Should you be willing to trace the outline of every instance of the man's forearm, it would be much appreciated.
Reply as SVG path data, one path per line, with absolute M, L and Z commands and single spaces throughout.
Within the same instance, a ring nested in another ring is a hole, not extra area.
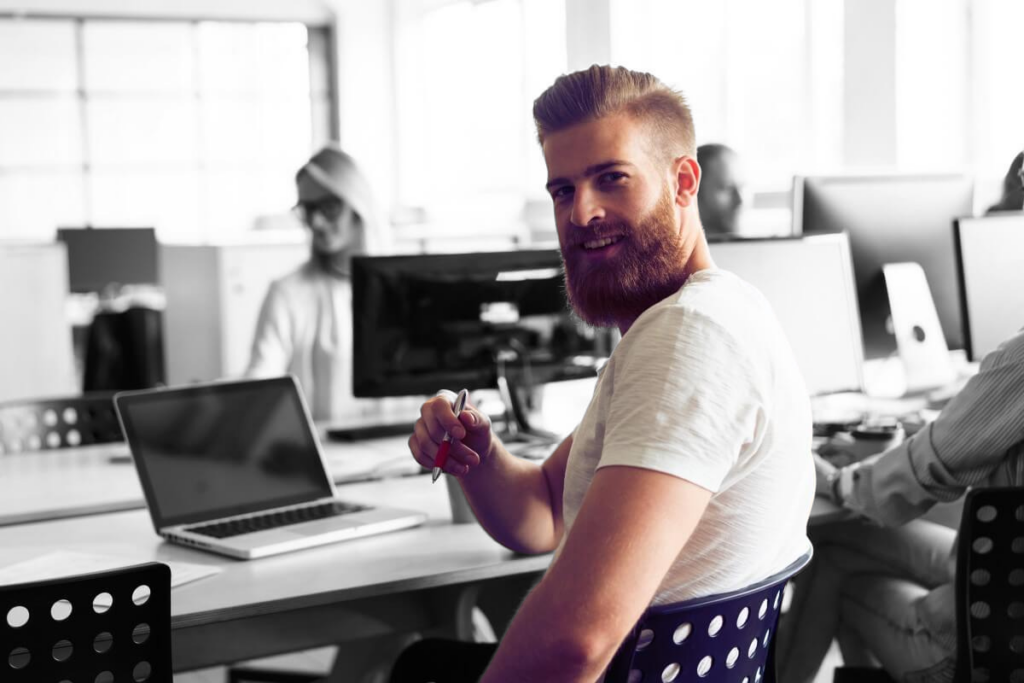
M 533 683 L 591 683 L 600 677 L 618 646 L 619 638 L 602 639 L 602 628 L 591 634 L 594 624 L 578 624 L 569 619 L 560 624 L 557 615 L 553 620 L 550 610 L 551 604 L 557 604 L 559 596 L 550 581 L 542 580 L 526 599 L 509 628 L 480 683 L 502 683 L 526 681 Z M 544 629 L 535 628 L 537 624 L 546 624 Z
M 480 466 L 461 479 L 461 485 L 479 522 L 495 540 L 513 551 L 532 554 L 552 551 L 558 541 L 551 500 L 551 495 L 544 472 L 539 464 L 513 456 L 497 443 L 496 452 Z

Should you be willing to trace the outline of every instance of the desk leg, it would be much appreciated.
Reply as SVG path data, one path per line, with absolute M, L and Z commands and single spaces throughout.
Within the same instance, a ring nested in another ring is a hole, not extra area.
M 436 627 L 428 634 L 435 637 L 453 638 L 457 640 L 474 641 L 473 613 L 481 588 L 480 583 L 472 583 L 463 585 L 451 586 L 433 592 L 430 602 L 431 612 L 435 617 Z

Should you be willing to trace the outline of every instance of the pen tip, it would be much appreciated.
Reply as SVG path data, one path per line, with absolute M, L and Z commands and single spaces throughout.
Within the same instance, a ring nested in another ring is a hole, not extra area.
M 440 467 L 434 467 L 432 471 L 432 483 L 436 483 L 437 480 L 441 474 L 442 471 Z

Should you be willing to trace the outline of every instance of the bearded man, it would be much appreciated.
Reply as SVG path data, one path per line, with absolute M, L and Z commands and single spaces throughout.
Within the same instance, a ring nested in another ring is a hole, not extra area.
M 471 406 L 456 417 L 448 394 L 426 401 L 408 444 L 417 462 L 430 469 L 446 431 L 455 438 L 444 471 L 457 477 L 480 523 L 496 541 L 519 553 L 555 553 L 551 567 L 522 604 L 499 646 L 445 645 L 431 640 L 408 649 L 395 666 L 392 681 L 599 681 L 621 642 L 648 606 L 740 589 L 783 569 L 809 549 L 806 528 L 816 481 L 810 453 L 811 417 L 807 395 L 797 365 L 768 303 L 750 284 L 714 266 L 700 222 L 697 197 L 702 172 L 696 158 L 692 117 L 683 97 L 650 75 L 604 65 L 561 77 L 534 102 L 534 119 L 546 163 L 570 304 L 588 324 L 617 326 L 623 336 L 600 375 L 591 403 L 577 428 L 542 465 L 511 456 L 490 428 L 488 417 Z

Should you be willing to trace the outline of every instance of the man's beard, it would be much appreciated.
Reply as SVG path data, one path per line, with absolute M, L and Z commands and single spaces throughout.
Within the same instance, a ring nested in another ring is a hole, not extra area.
M 574 227 L 562 247 L 567 295 L 572 308 L 583 321 L 594 326 L 609 326 L 630 323 L 648 308 L 678 291 L 686 281 L 688 253 L 680 238 L 671 195 L 667 189 L 653 210 L 632 226 L 624 221 L 589 225 L 585 228 Z M 619 253 L 607 259 L 593 262 L 583 253 L 582 241 L 621 234 Z

